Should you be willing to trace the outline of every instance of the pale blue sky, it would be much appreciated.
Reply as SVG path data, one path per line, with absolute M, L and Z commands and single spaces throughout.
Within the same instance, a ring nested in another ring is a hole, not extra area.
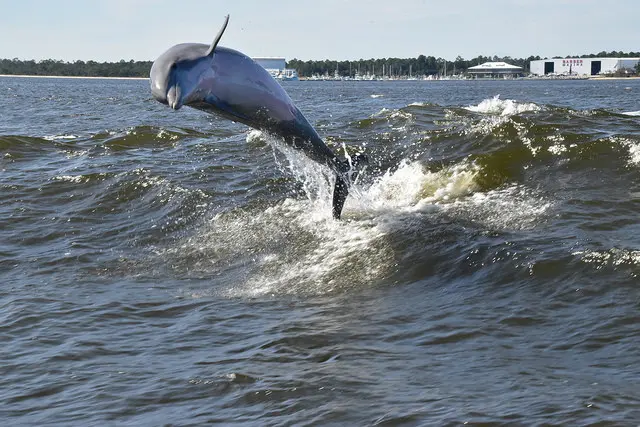
M 227 13 L 231 15 L 230 23 L 221 43 L 252 56 L 283 56 L 287 58 L 356 60 L 361 58 L 414 57 L 423 54 L 454 60 L 457 55 L 470 59 L 481 54 L 518 57 L 533 55 L 549 56 L 594 53 L 604 50 L 640 51 L 640 0 L 293 0 L 0 0 L 0 58 L 116 61 L 121 59 L 152 60 L 172 45 L 183 42 L 210 43 Z

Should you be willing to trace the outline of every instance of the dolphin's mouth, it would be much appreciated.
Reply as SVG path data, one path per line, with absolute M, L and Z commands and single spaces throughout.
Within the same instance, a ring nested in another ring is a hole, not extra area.
M 181 108 L 183 104 L 182 101 L 182 92 L 180 87 L 176 85 L 170 87 L 167 93 L 166 97 L 167 103 L 172 109 L 177 110 Z

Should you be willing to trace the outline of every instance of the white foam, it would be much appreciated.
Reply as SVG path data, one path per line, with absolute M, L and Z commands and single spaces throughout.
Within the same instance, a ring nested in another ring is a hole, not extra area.
M 630 156 L 629 161 L 630 164 L 634 166 L 640 166 L 640 143 L 636 142 L 634 143 L 629 143 L 628 146 Z
M 160 129 L 156 136 L 157 138 L 162 139 L 176 140 L 178 139 L 178 135 L 172 134 L 168 132 L 164 129 Z
M 372 118 L 381 118 L 379 117 L 390 119 L 398 119 L 411 120 L 415 117 L 409 112 L 398 109 L 392 109 L 382 108 L 380 111 L 370 116 Z
M 51 141 L 62 140 L 68 140 L 77 139 L 78 137 L 79 136 L 68 134 L 70 135 L 54 135 L 44 136 L 43 139 Z
M 520 185 L 514 185 L 509 187 L 493 190 L 485 193 L 477 192 L 465 199 L 452 204 L 442 206 L 449 212 L 466 219 L 494 230 L 524 230 L 531 229 L 539 225 L 547 216 L 552 207 L 553 203 L 531 189 Z
M 246 142 L 249 143 L 257 142 L 258 141 L 263 142 L 265 141 L 265 137 L 263 133 L 263 132 L 260 131 L 255 129 L 253 129 L 247 133 Z
M 623 112 L 622 114 L 629 116 L 640 116 L 640 111 L 633 111 L 629 112 Z
M 545 139 L 553 144 L 546 149 L 551 153 L 555 155 L 560 155 L 566 153 L 568 150 L 567 146 L 562 143 L 565 141 L 565 137 L 559 134 L 548 136 Z
M 381 110 L 376 113 L 373 114 L 369 117 L 374 118 L 382 116 L 387 115 L 389 115 L 388 114 L 390 110 L 384 107 Z
M 635 167 L 640 166 L 640 142 L 632 139 L 621 137 L 611 137 L 611 142 L 618 143 L 624 146 L 629 150 L 629 154 L 628 165 L 631 167 Z
M 398 210 L 403 211 L 419 210 L 427 205 L 452 201 L 472 193 L 478 189 L 474 179 L 478 172 L 477 165 L 463 163 L 434 172 L 427 171 L 420 162 L 415 161 L 411 162 L 403 161 L 395 171 L 388 171 L 368 188 L 359 192 L 357 197 L 348 198 L 346 206 L 359 212 L 364 215 Z
M 583 262 L 596 265 L 598 269 L 605 267 L 608 265 L 614 266 L 640 266 L 640 250 L 634 250 L 613 248 L 607 251 L 591 251 L 589 250 L 573 252 L 572 255 L 579 256 Z
M 535 103 L 521 103 L 511 100 L 501 100 L 497 94 L 492 98 L 483 100 L 479 105 L 464 107 L 469 111 L 480 113 L 484 116 L 477 122 L 470 121 L 468 118 L 463 119 L 466 125 L 464 129 L 464 133 L 469 134 L 478 134 L 487 135 L 492 133 L 497 128 L 508 122 L 517 130 L 518 136 L 522 142 L 531 152 L 535 157 L 539 154 L 541 147 L 534 145 L 532 139 L 528 136 L 527 127 L 519 122 L 510 119 L 514 115 L 529 111 L 539 111 L 543 109 Z M 563 147 L 554 147 L 549 150 L 557 155 Z M 447 118 L 452 118 L 454 113 L 447 114 Z
M 61 176 L 56 176 L 52 179 L 55 181 L 58 181 L 76 183 L 83 183 L 89 180 L 88 179 L 88 178 L 82 175 L 74 175 L 76 176 L 68 175 L 59 175 Z
M 541 107 L 534 103 L 520 103 L 513 100 L 504 100 L 500 99 L 500 95 L 497 95 L 492 98 L 486 99 L 481 102 L 477 105 L 472 105 L 464 108 L 469 111 L 486 114 L 505 116 L 510 116 L 530 111 L 540 111 Z

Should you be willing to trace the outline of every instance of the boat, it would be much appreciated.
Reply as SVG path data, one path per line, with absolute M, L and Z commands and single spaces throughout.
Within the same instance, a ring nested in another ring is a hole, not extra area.
M 278 80 L 283 81 L 299 81 L 299 77 L 296 69 L 290 69 L 284 68 L 286 69 L 280 70 L 280 71 L 275 78 Z

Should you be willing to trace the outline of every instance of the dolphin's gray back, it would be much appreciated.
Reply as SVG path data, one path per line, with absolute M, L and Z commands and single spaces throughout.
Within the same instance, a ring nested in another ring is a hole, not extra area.
M 212 113 L 218 114 L 230 119 L 281 137 L 294 146 L 301 149 L 315 161 L 334 167 L 336 156 L 325 144 L 279 83 L 261 66 L 249 57 L 235 50 L 219 46 L 215 50 L 210 67 L 213 72 L 213 78 L 200 81 L 199 89 L 203 91 L 203 101 L 189 104 L 192 107 Z M 208 45 L 197 45 L 194 51 L 205 52 Z

